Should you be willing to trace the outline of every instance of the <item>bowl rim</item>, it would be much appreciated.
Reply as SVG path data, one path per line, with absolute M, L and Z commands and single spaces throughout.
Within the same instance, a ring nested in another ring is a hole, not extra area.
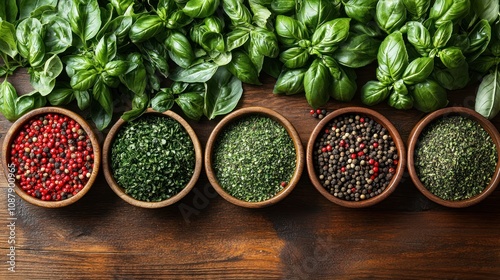
M 211 133 L 207 142 L 207 146 L 205 152 L 205 170 L 210 183 L 217 192 L 227 201 L 235 205 L 248 208 L 261 208 L 270 206 L 279 202 L 291 193 L 298 183 L 302 174 L 304 166 L 304 150 L 300 136 L 291 122 L 286 119 L 283 115 L 269 108 L 258 106 L 252 106 L 238 109 L 226 116 L 219 122 Z M 213 149 L 220 134 L 225 129 L 227 125 L 237 120 L 252 115 L 261 115 L 272 119 L 276 121 L 285 128 L 294 143 L 296 158 L 296 165 L 295 170 L 290 181 L 285 188 L 269 199 L 258 202 L 250 202 L 242 200 L 232 196 L 224 190 L 217 180 L 213 167 L 212 160 Z
M 28 112 L 15 121 L 9 129 L 3 142 L 2 150 L 4 151 L 2 158 L 4 174 L 8 180 L 10 171 L 9 170 L 8 165 L 10 161 L 10 153 L 12 144 L 24 124 L 39 115 L 56 114 L 64 115 L 76 121 L 85 131 L 92 143 L 94 158 L 94 166 L 89 179 L 83 188 L 75 195 L 68 199 L 57 201 L 46 201 L 33 197 L 20 188 L 18 183 L 15 182 L 15 193 L 24 200 L 34 205 L 47 208 L 58 208 L 70 205 L 82 198 L 89 190 L 92 186 L 96 179 L 99 171 L 101 159 L 100 146 L 99 142 L 94 131 L 84 118 L 72 111 L 61 107 L 50 106 L 35 109 Z
M 456 107 L 449 107 L 437 110 L 421 119 L 413 128 L 409 135 L 408 142 L 408 171 L 413 182 L 419 191 L 430 200 L 440 205 L 452 208 L 465 208 L 477 204 L 483 200 L 494 191 L 500 181 L 500 137 L 497 129 L 491 122 L 478 113 L 471 109 L 464 107 L 454 106 Z M 480 194 L 465 200 L 453 201 L 443 199 L 431 193 L 418 178 L 414 164 L 414 159 L 415 149 L 419 138 L 423 130 L 431 123 L 440 118 L 448 116 L 449 115 L 460 115 L 472 119 L 482 126 L 485 131 L 490 135 L 496 147 L 498 158 L 494 174 L 490 182 Z
M 116 135 L 123 125 L 127 123 L 126 121 L 121 118 L 112 126 L 105 139 L 103 147 L 103 169 L 106 181 L 111 189 L 123 200 L 132 205 L 143 208 L 149 208 L 149 209 L 166 207 L 177 202 L 187 195 L 195 186 L 201 173 L 203 162 L 202 146 L 194 130 L 183 117 L 170 110 L 163 112 L 159 112 L 152 109 L 148 108 L 141 117 L 145 115 L 153 115 L 172 118 L 182 125 L 190 137 L 194 147 L 195 153 L 195 165 L 191 179 L 181 191 L 168 199 L 156 202 L 150 202 L 138 200 L 126 194 L 124 190 L 115 180 L 112 174 L 110 153 L 111 151 L 111 147 Z
M 406 149 L 403 141 L 396 127 L 383 115 L 369 108 L 359 107 L 354 106 L 352 107 L 345 107 L 334 111 L 324 117 L 316 126 L 310 136 L 307 147 L 307 168 L 310 179 L 316 189 L 326 198 L 330 201 L 344 207 L 353 208 L 359 208 L 368 207 L 376 204 L 387 198 L 395 190 L 402 178 L 406 167 Z M 313 155 L 314 151 L 314 146 L 317 138 L 327 124 L 333 119 L 346 114 L 360 115 L 364 115 L 369 117 L 386 128 L 394 142 L 398 153 L 399 161 L 394 175 L 390 182 L 382 193 L 369 199 L 357 201 L 349 201 L 338 198 L 328 192 L 322 185 L 318 178 L 314 165 L 314 159 Z

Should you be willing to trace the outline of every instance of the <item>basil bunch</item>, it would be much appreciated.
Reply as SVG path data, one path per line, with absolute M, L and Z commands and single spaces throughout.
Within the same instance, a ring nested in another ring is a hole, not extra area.
M 445 106 L 448 103 L 445 89 L 429 77 L 433 70 L 434 66 L 434 59 L 431 57 L 420 57 L 409 62 L 409 58 L 402 32 L 396 31 L 386 37 L 381 45 L 377 56 L 378 66 L 376 73 L 378 81 L 370 81 L 363 86 L 361 96 L 362 102 L 368 105 L 376 105 L 389 97 L 389 105 L 398 109 L 409 109 L 413 107 L 425 112 L 429 112 Z
M 294 16 L 278 15 L 276 19 L 276 32 L 284 50 L 279 57 L 284 66 L 274 88 L 274 93 L 281 94 L 294 94 L 305 91 L 307 101 L 314 108 L 322 106 L 331 98 L 341 101 L 349 101 L 353 98 L 357 88 L 355 80 L 356 76 L 352 69 L 364 66 L 372 62 L 375 58 L 375 52 L 380 42 L 365 33 L 350 32 L 350 18 L 337 18 L 340 13 L 338 5 L 331 1 L 323 0 L 304 0 L 299 6 Z

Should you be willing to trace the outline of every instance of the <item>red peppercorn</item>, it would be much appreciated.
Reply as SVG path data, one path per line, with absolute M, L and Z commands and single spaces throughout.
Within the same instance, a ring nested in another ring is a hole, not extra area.
M 389 171 L 388 169 L 389 173 L 395 173 L 395 169 L 391 167 L 390 169 L 389 167 Z
M 332 151 L 332 149 L 331 145 L 327 145 L 326 148 L 327 151 Z
M 341 172 L 345 172 L 346 170 L 346 168 L 345 167 L 341 167 Z
M 344 147 L 346 143 L 345 144 L 345 140 L 341 140 L 339 144 L 340 147 Z
M 284 181 L 283 182 L 282 181 L 280 185 L 282 186 L 280 187 L 284 187 L 288 184 Z
M 373 145 L 374 148 L 377 148 L 379 146 L 378 142 L 374 142 Z
M 318 115 L 321 114 L 321 109 L 317 109 L 316 112 Z
M 324 153 L 327 152 L 327 151 L 326 147 L 324 147 L 320 150 Z
M 312 116 L 315 112 L 315 110 L 313 109 L 312 110 L 311 108 L 310 113 Z
M 359 146 L 360 149 L 364 149 L 365 148 L 365 144 L 363 143 L 362 142 Z
M 360 123 L 364 123 L 365 121 L 366 120 L 362 117 L 359 119 Z
M 371 165 L 374 165 L 375 161 L 374 159 L 369 159 L 368 163 Z
M 364 152 L 363 151 L 359 151 L 357 155 L 360 157 L 364 155 Z
M 396 165 L 398 165 L 398 161 L 399 162 L 396 158 L 396 160 L 393 160 L 393 164 Z
M 351 159 L 356 159 L 357 157 L 358 156 L 354 153 L 352 154 L 351 155 Z
M 379 169 L 379 168 L 375 166 L 374 168 L 373 166 L 373 171 L 374 173 L 378 173 Z

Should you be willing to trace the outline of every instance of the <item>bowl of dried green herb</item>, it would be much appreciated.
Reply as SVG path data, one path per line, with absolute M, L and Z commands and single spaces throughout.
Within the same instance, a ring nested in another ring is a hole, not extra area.
M 428 115 L 418 122 L 411 132 L 408 141 L 408 169 L 412 180 L 418 189 L 428 198 L 434 202 L 447 207 L 460 208 L 467 207 L 478 203 L 486 198 L 497 186 L 500 180 L 500 139 L 498 131 L 492 123 L 471 109 L 460 107 L 451 107 L 438 110 Z
M 405 170 L 406 152 L 404 144 L 397 130 L 387 118 L 373 110 L 360 107 L 347 107 L 336 110 L 325 117 L 317 124 L 310 137 L 307 148 L 307 167 L 310 179 L 316 189 L 325 197 L 332 202 L 345 207 L 356 208 L 368 207 L 378 203 L 387 198 L 397 187 Z
M 303 148 L 300 137 L 294 127 L 285 117 L 273 110 L 262 107 L 250 107 L 237 110 L 221 120 L 210 135 L 205 152 L 205 167 L 208 178 L 215 190 L 226 200 L 236 205 L 249 208 L 260 208 L 272 205 L 284 199 L 293 189 L 297 184 L 301 176 L 304 164 Z
M 201 172 L 203 159 L 202 148 L 197 136 L 193 129 L 182 117 L 171 111 L 160 113 L 150 109 L 134 121 L 126 122 L 121 119 L 111 128 L 105 140 L 103 150 L 103 168 L 106 180 L 111 188 L 120 198 L 133 205 L 145 208 L 158 208 L 170 205 L 178 201 L 191 191 L 198 179 Z

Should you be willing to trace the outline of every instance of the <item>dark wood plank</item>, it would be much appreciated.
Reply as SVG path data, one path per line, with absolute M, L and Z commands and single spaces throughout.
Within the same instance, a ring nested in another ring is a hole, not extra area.
M 79 278 L 102 279 L 116 278 L 165 279 L 181 278 L 192 279 L 297 279 L 368 278 L 435 279 L 452 278 L 461 279 L 482 278 L 498 279 L 500 275 L 500 207 L 500 194 L 498 190 L 480 204 L 466 209 L 446 209 L 431 202 L 418 192 L 407 175 L 393 194 L 385 201 L 368 209 L 346 209 L 331 203 L 314 190 L 305 171 L 301 182 L 288 198 L 277 205 L 263 209 L 243 209 L 230 204 L 214 193 L 204 173 L 193 191 L 183 200 L 167 208 L 152 210 L 136 208 L 120 200 L 107 185 L 102 174 L 87 195 L 74 205 L 61 209 L 42 209 L 20 201 L 16 201 L 16 273 L 8 273 L 6 263 L 8 250 L 7 207 L 6 197 L 7 183 L 4 175 L 0 175 L 0 260 L 3 264 L 0 274 L 1 279 L 70 279 Z M 245 86 L 245 95 L 239 107 L 262 106 L 274 109 L 289 119 L 297 129 L 305 146 L 311 132 L 318 121 L 309 116 L 309 107 L 303 96 L 276 96 L 272 94 L 273 78 L 265 77 L 263 86 Z M 414 110 L 398 111 L 383 104 L 374 108 L 391 120 L 406 140 L 411 129 L 424 114 Z M 450 105 L 472 107 L 476 85 L 450 94 Z M 191 122 L 204 146 L 218 119 L 214 121 Z M 21 92 L 29 92 L 26 75 L 21 74 L 14 80 Z M 361 104 L 357 98 L 349 103 L 329 102 L 327 110 Z M 373 76 L 370 68 L 358 71 L 360 85 Z M 0 135 L 4 136 L 11 124 L 0 117 Z M 496 118 L 493 123 L 500 129 L 500 119 Z

